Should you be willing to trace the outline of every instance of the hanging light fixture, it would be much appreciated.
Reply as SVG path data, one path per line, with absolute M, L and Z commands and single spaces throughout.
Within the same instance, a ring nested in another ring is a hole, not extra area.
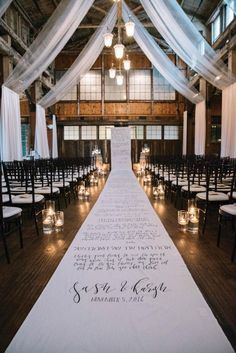
M 114 46 L 115 56 L 118 59 L 122 59 L 124 54 L 124 46 L 121 42 L 121 24 L 122 6 L 122 2 L 120 2 L 117 4 L 118 8 L 118 43 Z
M 113 34 L 111 33 L 106 33 L 103 35 L 104 39 L 104 45 L 109 48 L 110 47 L 112 46 Z
M 116 45 L 114 45 L 114 49 L 115 57 L 116 59 L 121 60 L 124 56 L 125 47 L 122 43 L 121 41 L 122 21 L 122 0 L 112 0 L 117 3 L 117 18 L 118 36 Z M 121 63 L 119 66 L 119 71 L 117 74 L 115 66 L 112 63 L 112 67 L 109 70 L 109 77 L 113 79 L 114 78 L 116 77 L 117 83 L 119 85 L 123 85 L 124 79 L 124 77 L 121 72 Z M 126 23 L 125 24 L 126 33 L 128 37 L 129 37 L 133 36 L 134 32 L 135 24 L 130 18 L 128 22 Z M 104 42 L 106 47 L 111 47 L 113 38 L 113 34 L 109 33 L 105 33 L 107 34 L 104 34 Z M 127 72 L 129 70 L 131 66 L 131 62 L 127 56 L 123 63 L 124 68 Z
M 123 62 L 124 68 L 126 71 L 130 70 L 131 65 L 131 61 L 129 60 L 128 55 L 127 55 L 125 60 Z
M 116 68 L 115 68 L 113 63 L 112 62 L 112 66 L 109 70 L 109 76 L 112 80 L 113 79 L 116 77 Z
M 135 24 L 135 23 L 130 20 L 129 21 L 125 23 L 126 34 L 128 37 L 132 37 L 134 36 Z
M 123 86 L 124 77 L 121 72 L 120 70 L 119 73 L 116 75 L 116 79 L 117 85 L 121 86 L 122 84 Z
M 124 45 L 120 43 L 116 44 L 114 47 L 115 53 L 115 57 L 118 59 L 122 59 L 124 55 Z

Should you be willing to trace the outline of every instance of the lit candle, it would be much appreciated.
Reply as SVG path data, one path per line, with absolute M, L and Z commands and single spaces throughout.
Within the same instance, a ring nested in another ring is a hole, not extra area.
M 184 218 L 180 218 L 178 222 L 180 225 L 187 225 L 188 223 L 188 221 Z
M 59 220 L 56 220 L 55 225 L 56 227 L 60 227 L 64 224 L 62 220 L 61 219 L 57 219 Z
M 51 217 L 47 217 L 47 218 L 43 220 L 43 224 L 46 225 L 50 225 L 52 222 L 52 218 Z

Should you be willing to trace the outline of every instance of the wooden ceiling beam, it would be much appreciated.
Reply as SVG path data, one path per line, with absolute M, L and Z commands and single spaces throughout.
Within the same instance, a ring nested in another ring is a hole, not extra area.
M 143 9 L 142 5 L 140 5 L 138 6 L 132 10 L 132 12 L 136 13 L 140 10 Z
M 77 28 L 84 29 L 95 29 L 100 27 L 100 25 L 93 24 L 89 23 L 91 24 L 82 24 Z M 142 23 L 144 27 L 149 28 L 155 28 L 153 24 L 151 23 L 153 22 L 149 22 L 145 23 Z M 125 25 L 121 26 L 124 27 L 124 26 Z M 116 25 L 115 27 L 117 27 Z
M 52 0 L 54 7 L 57 8 L 58 4 L 56 0 Z
M 106 11 L 103 9 L 97 6 L 93 5 L 92 4 L 92 8 L 101 13 L 105 15 L 107 15 L 107 11 Z
M 20 14 L 24 19 L 30 27 L 32 29 L 36 32 L 36 29 L 32 23 L 31 20 L 26 12 L 21 5 L 18 0 L 15 0 L 13 3 L 15 7 Z
M 38 1 L 37 0 L 33 0 L 33 2 L 37 9 L 41 14 L 42 15 L 44 16 L 44 14 L 41 9 L 39 5 L 38 6 Z

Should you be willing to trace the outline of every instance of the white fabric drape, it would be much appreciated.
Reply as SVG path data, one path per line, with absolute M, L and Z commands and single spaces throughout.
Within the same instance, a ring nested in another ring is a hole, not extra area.
M 37 37 L 28 49 L 4 84 L 9 88 L 18 93 L 23 92 L 53 61 L 71 37 L 95 0 L 62 0 Z
M 52 158 L 58 158 L 58 145 L 57 134 L 57 130 L 56 117 L 57 116 L 53 115 L 53 121 L 52 138 Z
M 221 157 L 227 157 L 236 158 L 236 83 L 226 88 L 222 91 L 222 119 L 221 126 L 222 124 L 221 141 Z
M 187 154 L 187 116 L 188 112 L 186 111 L 184 111 L 183 116 L 183 141 L 182 152 L 183 156 L 186 156 Z
M 205 155 L 205 151 L 206 133 L 206 104 L 205 100 L 195 105 L 195 112 L 195 147 L 194 151 L 195 155 Z
M 91 67 L 94 63 L 104 47 L 104 43 L 103 34 L 109 31 L 111 32 L 115 26 L 117 14 L 117 7 L 114 3 L 109 12 L 96 31 L 92 36 L 89 41 L 80 54 L 71 66 L 57 83 L 38 103 L 45 108 L 46 108 L 54 104 L 58 101 L 61 100 L 71 87 L 78 83 L 79 79 L 88 72 Z
M 193 103 L 197 103 L 203 100 L 198 91 L 194 87 L 190 89 L 188 80 L 184 76 L 181 72 L 172 62 L 164 52 L 158 45 L 153 38 L 145 28 L 142 24 L 132 12 L 124 2 L 123 4 L 122 10 L 124 22 L 127 22 L 130 17 L 135 24 L 135 30 L 134 37 L 136 41 L 142 50 L 156 68 L 161 74 L 176 90 Z
M 1 134 L 1 157 L 3 161 L 21 160 L 22 158 L 21 130 L 21 123 L 20 108 L 19 95 L 14 92 L 3 85 L 2 88 L 1 114 L 0 120 Z
M 36 114 L 35 135 L 35 146 L 34 148 L 36 152 L 39 156 L 41 158 L 49 158 L 49 150 L 47 132 L 46 118 L 45 113 L 45 109 L 40 106 L 41 105 L 36 104 Z
M 214 50 L 202 36 L 178 3 L 176 0 L 141 0 L 140 1 L 152 22 L 156 28 L 174 51 L 178 55 L 191 67 L 198 73 L 214 86 L 223 89 L 235 81 L 235 79 L 224 64 L 223 62 L 218 60 L 219 58 Z
M 2 17 L 2 16 L 10 5 L 13 0 L 0 0 L 0 17 Z

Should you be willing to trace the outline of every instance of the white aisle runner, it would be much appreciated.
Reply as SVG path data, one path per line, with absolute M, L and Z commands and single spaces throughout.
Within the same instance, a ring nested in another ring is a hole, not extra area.
M 56 271 L 8 348 L 7 353 L 232 353 L 233 349 L 221 329 L 193 280 L 182 259 L 137 181 L 130 168 L 130 140 L 128 128 L 115 128 L 112 132 L 112 170 L 102 194 L 75 238 Z

